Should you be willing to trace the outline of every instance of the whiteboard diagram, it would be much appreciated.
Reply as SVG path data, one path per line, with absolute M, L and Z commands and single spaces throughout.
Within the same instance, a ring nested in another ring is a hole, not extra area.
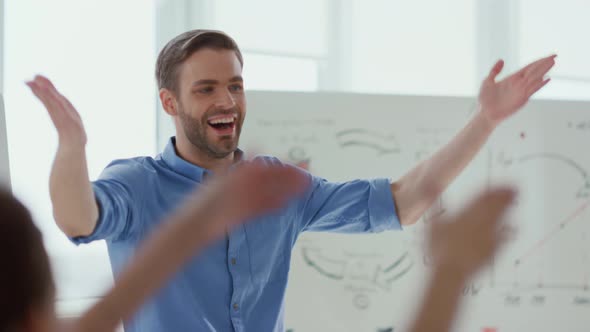
M 303 233 L 294 248 L 286 304 L 286 324 L 289 331 L 401 331 L 407 323 L 419 298 L 428 270 L 428 260 L 424 253 L 424 227 L 438 216 L 465 204 L 476 191 L 497 183 L 509 182 L 519 187 L 520 195 L 508 218 L 518 232 L 489 268 L 465 288 L 464 312 L 456 327 L 456 331 L 589 331 L 590 324 L 590 150 L 585 148 L 590 142 L 590 103 L 538 101 L 530 103 L 524 110 L 499 127 L 477 157 L 424 216 L 421 222 L 402 231 L 367 235 L 348 235 L 321 233 Z M 243 133 L 242 146 L 253 143 L 267 153 L 302 166 L 314 174 L 332 181 L 377 177 L 398 178 L 450 140 L 473 114 L 473 98 L 378 96 L 334 94 L 274 93 L 261 92 L 249 95 L 250 109 Z

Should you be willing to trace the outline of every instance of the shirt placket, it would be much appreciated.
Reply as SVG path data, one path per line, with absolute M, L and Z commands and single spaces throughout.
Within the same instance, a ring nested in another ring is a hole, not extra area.
M 249 278 L 249 256 L 246 244 L 245 233 L 243 226 L 239 226 L 230 233 L 229 237 L 227 262 L 233 285 L 233 291 L 230 303 L 230 316 L 235 332 L 241 332 L 245 331 L 242 312 L 244 304 L 244 296 Z

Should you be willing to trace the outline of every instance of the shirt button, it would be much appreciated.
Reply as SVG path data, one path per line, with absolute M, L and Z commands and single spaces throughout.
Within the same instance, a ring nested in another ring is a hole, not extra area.
M 238 304 L 236 303 L 233 304 L 233 309 L 236 310 L 240 309 L 239 308 Z
M 233 265 L 236 265 L 237 262 L 236 258 L 232 258 L 231 260 L 231 264 Z

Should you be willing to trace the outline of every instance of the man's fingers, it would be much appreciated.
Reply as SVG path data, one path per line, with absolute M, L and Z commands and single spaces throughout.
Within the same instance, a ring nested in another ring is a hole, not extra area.
M 39 75 L 38 74 L 32 82 L 31 82 L 37 89 L 39 96 L 53 106 L 58 106 L 62 104 L 56 97 L 55 93 L 56 91 L 52 84 L 49 81 L 49 80 Z M 52 111 L 56 111 L 58 109 L 52 109 Z
M 68 112 L 64 110 L 60 103 L 43 87 L 37 83 L 33 82 L 34 83 L 27 84 L 31 89 L 34 95 L 40 100 L 47 112 L 54 126 L 60 135 L 68 127 L 68 123 L 72 121 L 71 118 L 72 116 L 68 114 Z
M 527 65 L 516 72 L 515 74 L 521 76 L 527 76 L 533 68 L 534 68 L 545 61 L 549 59 L 554 59 L 556 55 L 550 55 L 552 56 L 545 57 L 532 62 Z
M 543 87 L 551 80 L 550 78 L 546 78 L 546 79 L 531 83 L 526 89 L 526 92 L 529 97 L 531 96 L 538 91 Z
M 48 89 L 56 90 L 55 86 L 53 84 L 49 79 L 42 75 L 36 75 L 34 79 L 35 81 L 44 86 Z
M 490 80 L 494 81 L 497 76 L 501 71 L 504 65 L 504 61 L 502 60 L 498 60 L 495 65 L 491 69 L 487 79 Z
M 27 82 L 27 84 L 33 91 L 38 98 L 41 99 L 55 122 L 59 116 L 60 119 L 65 121 L 65 117 L 74 117 L 81 121 L 81 119 L 79 114 L 69 100 L 62 95 L 55 87 L 51 81 L 42 75 L 36 75 L 33 81 Z
M 555 62 L 552 57 L 548 59 L 545 59 L 546 61 L 540 63 L 536 66 L 532 68 L 531 69 L 526 75 L 527 77 L 527 83 L 528 85 L 531 81 L 533 82 L 542 81 L 544 77 L 555 64 Z
M 56 104 L 60 106 L 60 111 L 71 113 L 69 114 L 76 113 L 73 115 L 78 115 L 74 108 L 72 104 L 58 91 L 50 80 L 42 76 L 39 76 L 39 79 L 46 88 L 50 95 L 54 100 Z
M 72 105 L 68 102 L 65 102 L 66 98 L 62 96 L 49 79 L 41 75 L 36 75 L 34 82 L 39 86 L 45 91 L 46 91 L 48 96 L 52 97 L 56 103 L 56 104 L 61 105 L 63 110 Z
M 552 68 L 555 62 L 556 55 L 550 55 L 550 56 L 539 59 L 531 63 L 524 67 L 516 73 L 519 77 L 530 78 L 542 77 L 545 73 L 541 74 L 544 70 L 546 74 L 546 72 Z
M 58 116 L 59 104 L 43 86 L 37 82 L 28 82 L 27 84 L 31 89 L 33 93 L 42 103 L 47 110 L 50 116 L 54 122 L 58 120 Z

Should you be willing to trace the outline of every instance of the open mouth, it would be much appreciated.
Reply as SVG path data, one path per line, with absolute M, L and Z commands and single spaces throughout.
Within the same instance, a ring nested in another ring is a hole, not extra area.
M 229 135 L 233 133 L 235 128 L 236 122 L 236 115 L 221 115 L 219 116 L 215 116 L 208 119 L 207 123 L 217 134 L 222 135 Z

